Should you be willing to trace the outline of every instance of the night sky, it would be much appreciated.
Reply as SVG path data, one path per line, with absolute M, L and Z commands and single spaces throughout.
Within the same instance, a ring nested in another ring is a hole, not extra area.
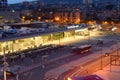
M 8 4 L 19 3 L 17 2 L 29 1 L 34 1 L 32 0 L 8 0 Z

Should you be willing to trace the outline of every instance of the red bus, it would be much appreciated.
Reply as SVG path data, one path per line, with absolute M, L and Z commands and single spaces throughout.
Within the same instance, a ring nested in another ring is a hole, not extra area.
M 88 52 L 92 50 L 92 46 L 90 45 L 81 45 L 83 46 L 73 47 L 72 48 L 72 52 L 81 54 L 82 53 Z

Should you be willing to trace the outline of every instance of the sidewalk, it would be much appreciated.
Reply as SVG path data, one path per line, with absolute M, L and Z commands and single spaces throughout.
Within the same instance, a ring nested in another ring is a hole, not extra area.
M 95 74 L 96 74 L 105 80 L 120 80 L 120 66 L 112 66 L 111 71 L 110 73 L 110 65 L 109 65 L 104 68 L 102 69 L 104 70 L 100 70 L 94 73 Z

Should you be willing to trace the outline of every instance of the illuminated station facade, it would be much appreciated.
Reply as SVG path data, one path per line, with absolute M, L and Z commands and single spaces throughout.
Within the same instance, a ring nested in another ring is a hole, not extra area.
M 0 55 L 3 55 L 4 49 L 3 50 L 4 46 L 6 49 L 6 54 L 7 54 L 19 51 L 28 49 L 36 47 L 40 47 L 38 46 L 42 45 L 54 44 L 56 43 L 52 43 L 53 41 L 58 40 L 57 42 L 58 42 L 57 44 L 60 44 L 60 39 L 71 37 L 76 38 L 76 36 L 87 35 L 89 34 L 88 29 L 87 27 L 81 27 L 80 25 L 76 25 L 74 26 L 69 26 L 65 28 L 60 28 L 53 30 L 49 29 L 47 32 L 45 29 L 45 31 L 32 34 L 16 35 L 14 37 L 14 35 L 11 37 L 0 38 Z

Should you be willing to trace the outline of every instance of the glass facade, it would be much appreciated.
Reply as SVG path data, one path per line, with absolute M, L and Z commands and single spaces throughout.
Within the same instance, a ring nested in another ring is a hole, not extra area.
M 75 35 L 75 31 L 73 30 L 69 31 L 64 32 L 64 37 L 66 37 L 67 38 Z

